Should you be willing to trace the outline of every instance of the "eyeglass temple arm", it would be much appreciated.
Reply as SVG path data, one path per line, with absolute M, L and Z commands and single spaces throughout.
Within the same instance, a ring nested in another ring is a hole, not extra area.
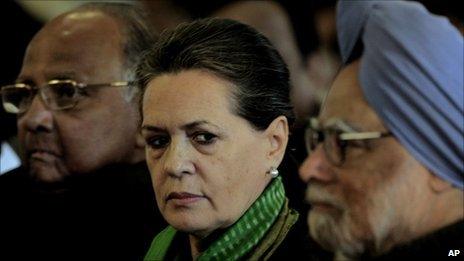
M 374 139 L 384 137 L 392 135 L 390 132 L 355 132 L 351 133 L 342 133 L 339 135 L 339 139 L 342 140 L 355 140 Z
M 116 82 L 109 83 L 95 84 L 78 84 L 77 86 L 80 88 L 85 88 L 89 87 L 93 88 L 104 87 L 126 87 L 134 84 L 134 82 L 123 81 L 120 81 Z

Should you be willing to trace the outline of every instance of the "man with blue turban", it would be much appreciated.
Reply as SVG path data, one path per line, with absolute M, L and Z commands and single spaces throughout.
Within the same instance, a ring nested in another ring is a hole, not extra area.
M 300 176 L 308 185 L 306 199 L 311 205 L 308 220 L 311 235 L 321 246 L 335 253 L 335 259 L 385 259 L 422 257 L 432 259 L 464 254 L 464 127 L 463 36 L 449 22 L 446 18 L 429 13 L 421 4 L 407 1 L 341 1 L 337 8 L 337 29 L 344 66 L 334 81 L 317 119 L 311 119 L 305 138 L 309 156 L 300 168 Z

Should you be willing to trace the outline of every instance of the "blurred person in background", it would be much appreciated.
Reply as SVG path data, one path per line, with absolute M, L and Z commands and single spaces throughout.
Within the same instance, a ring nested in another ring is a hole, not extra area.
M 47 260 L 140 260 L 148 247 L 152 237 L 164 225 L 155 205 L 151 182 L 144 158 L 144 142 L 139 132 L 140 118 L 138 107 L 139 94 L 133 83 L 135 66 L 144 50 L 152 45 L 155 39 L 148 26 L 142 12 L 134 6 L 123 4 L 87 4 L 57 17 L 46 24 L 34 37 L 27 48 L 19 75 L 15 82 L 1 89 L 3 107 L 6 111 L 17 115 L 18 136 L 23 159 L 23 167 L 0 176 L 0 204 L 2 208 L 0 227 L 0 259 L 10 258 L 16 260 L 36 259 Z
M 437 260 L 464 252 L 464 138 L 463 37 L 447 18 L 430 14 L 421 4 L 403 1 L 340 1 L 337 12 L 337 30 L 344 67 L 334 81 L 317 119 L 312 119 L 306 135 L 306 142 L 310 154 L 300 169 L 300 176 L 308 185 L 306 200 L 312 205 L 308 220 L 311 236 L 325 248 L 333 252 L 335 259 L 364 259 L 387 260 L 420 258 Z
M 335 21 L 335 0 L 312 0 L 310 9 L 313 13 L 313 18 L 317 39 L 314 50 L 307 56 L 306 64 L 306 68 L 309 78 L 315 87 L 317 100 L 319 104 L 320 104 L 327 93 L 329 87 L 340 67 L 341 63 L 340 55 L 338 51 L 336 30 Z

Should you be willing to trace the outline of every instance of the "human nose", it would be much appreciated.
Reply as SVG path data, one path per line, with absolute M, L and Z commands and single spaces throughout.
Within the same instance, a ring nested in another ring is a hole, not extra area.
M 334 178 L 334 174 L 331 169 L 329 164 L 328 159 L 324 151 L 322 144 L 320 144 L 312 151 L 311 151 L 300 167 L 299 172 L 300 178 L 306 183 L 312 180 L 316 180 L 322 182 L 331 182 Z
M 190 154 L 190 148 L 188 148 L 188 144 L 182 141 L 177 141 L 173 139 L 164 155 L 163 169 L 166 174 L 172 177 L 181 178 L 185 174 L 193 174 L 195 171 L 195 167 L 192 161 Z
M 32 132 L 38 132 L 42 131 L 47 132 L 51 132 L 54 126 L 53 118 L 53 114 L 51 110 L 46 106 L 40 96 L 36 95 L 33 99 L 28 109 L 24 114 L 19 117 L 19 122 L 25 125 L 27 129 Z

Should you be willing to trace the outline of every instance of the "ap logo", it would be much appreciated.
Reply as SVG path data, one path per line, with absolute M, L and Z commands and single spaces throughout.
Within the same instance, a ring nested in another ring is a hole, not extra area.
M 448 256 L 458 256 L 460 254 L 460 250 L 449 250 Z

